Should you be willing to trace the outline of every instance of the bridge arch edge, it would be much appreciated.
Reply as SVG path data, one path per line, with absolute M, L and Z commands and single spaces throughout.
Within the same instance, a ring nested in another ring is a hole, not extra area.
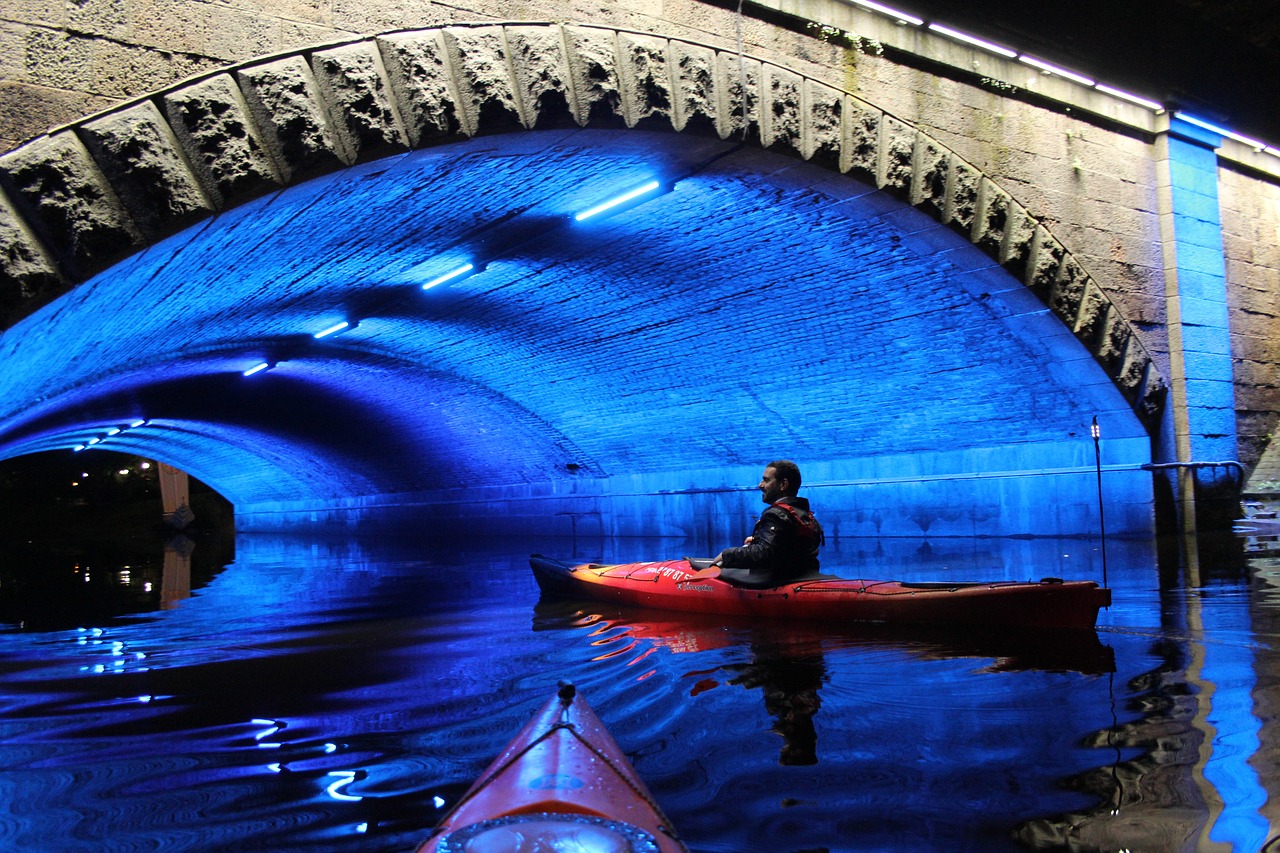
M 7 327 L 100 270 L 213 214 L 318 175 L 410 150 L 495 133 L 558 127 L 608 127 L 717 134 L 722 140 L 736 137 L 853 175 L 933 216 L 966 237 L 1021 281 L 1082 342 L 1123 394 L 1149 432 L 1157 431 L 1168 386 L 1130 322 L 1051 230 L 995 181 L 915 126 L 853 95 L 774 63 L 683 40 L 601 26 L 520 22 L 474 24 L 389 32 L 243 63 L 188 80 L 49 133 L 0 157 L 0 326 Z

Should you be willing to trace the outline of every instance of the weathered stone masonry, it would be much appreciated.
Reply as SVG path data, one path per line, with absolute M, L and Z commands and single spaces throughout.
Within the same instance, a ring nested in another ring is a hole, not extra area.
M 464 26 L 390 33 L 215 72 L 35 140 L 0 158 L 5 202 L 0 230 L 8 260 L 0 283 L 9 323 L 124 256 L 213 213 L 306 177 L 407 149 L 490 133 L 568 125 L 716 133 L 824 163 L 899 196 L 955 228 L 1024 281 L 1085 344 L 1149 425 L 1158 416 L 1167 384 L 1134 330 L 1102 288 L 1052 233 L 994 181 L 913 125 L 837 89 L 771 63 L 702 45 L 603 27 L 522 24 Z

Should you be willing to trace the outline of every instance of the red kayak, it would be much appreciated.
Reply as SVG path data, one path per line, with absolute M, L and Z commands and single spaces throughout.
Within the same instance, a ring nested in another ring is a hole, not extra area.
M 610 853 L 689 853 L 599 718 L 570 685 L 565 685 L 537 713 L 486 770 L 420 846 L 417 853 L 537 853 L 562 850 L 603 851 Z
M 548 594 L 660 609 L 739 616 L 755 616 L 841 623 L 912 624 L 990 628 L 1093 629 L 1100 608 L 1111 605 L 1111 592 L 1091 581 L 1065 581 L 1051 577 L 1039 581 L 943 582 L 917 582 L 853 579 L 817 574 L 776 587 L 750 587 L 733 580 L 743 576 L 741 570 L 701 568 L 707 561 L 685 559 L 612 565 L 596 564 L 573 565 L 534 554 L 530 562 L 541 590 Z

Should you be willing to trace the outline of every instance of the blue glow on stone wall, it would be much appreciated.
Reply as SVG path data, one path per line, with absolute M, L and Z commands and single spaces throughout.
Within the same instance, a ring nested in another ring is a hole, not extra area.
M 826 490 L 829 519 L 843 530 L 935 535 L 1038 532 L 1035 506 L 1069 507 L 1045 534 L 1092 529 L 1095 495 L 1087 425 L 1097 414 L 1108 437 L 1108 488 L 1135 530 L 1149 528 L 1150 478 L 1136 469 L 1150 458 L 1146 433 L 1115 386 L 1057 319 L 1016 280 L 959 234 L 864 183 L 776 154 L 710 140 L 636 132 L 574 131 L 487 138 L 362 164 L 225 212 L 116 266 L 0 336 L 0 456 L 86 444 L 106 427 L 145 417 L 149 426 L 110 438 L 120 451 L 148 455 L 186 469 L 233 500 L 241 517 L 370 510 L 393 500 L 472 511 L 516 525 L 598 512 L 605 532 L 688 526 L 682 493 L 749 490 L 763 461 L 788 455 L 813 472 L 805 481 Z M 573 216 L 656 181 L 657 186 L 578 224 Z

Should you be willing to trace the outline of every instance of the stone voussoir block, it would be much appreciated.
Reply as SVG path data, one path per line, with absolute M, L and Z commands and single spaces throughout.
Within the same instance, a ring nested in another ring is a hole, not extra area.
M 761 130 L 760 108 L 761 104 L 760 89 L 763 77 L 763 62 L 731 53 L 722 52 L 718 55 L 721 77 L 725 82 L 722 91 L 720 115 L 721 119 L 720 130 L 722 138 L 747 139 L 760 136 Z
M 1109 374 L 1114 376 L 1120 367 L 1127 346 L 1134 332 L 1114 304 L 1109 302 L 1105 323 L 1095 354 L 1098 361 L 1102 364 Z
M 761 138 L 763 147 L 803 154 L 802 138 L 804 125 L 803 80 L 798 74 L 772 65 L 765 65 L 762 84 L 763 100 L 761 107 Z
M 335 128 L 325 105 L 312 69 L 303 57 L 295 55 L 265 64 L 239 69 L 237 77 L 251 114 L 275 160 L 280 166 L 286 181 L 296 180 L 300 176 L 322 173 L 355 162 L 355 153 Z
M 0 268 L 0 327 L 6 327 L 27 313 L 65 290 L 66 283 L 53 260 L 4 194 L 0 192 L 0 256 L 5 259 Z
M 916 150 L 914 156 L 913 180 L 910 192 L 910 200 L 913 205 L 930 211 L 940 218 L 945 213 L 948 180 L 950 173 L 950 152 L 930 137 L 922 133 L 917 136 Z
M 569 26 L 564 28 L 565 40 L 568 50 L 571 79 L 576 101 L 575 117 L 580 125 L 599 127 L 622 127 L 627 125 L 619 78 L 616 38 L 612 31 L 586 27 Z
M 674 129 L 676 122 L 674 111 L 675 95 L 667 64 L 668 43 L 660 37 L 621 32 L 617 36 L 619 83 L 624 113 L 629 127 L 640 129 Z
M 1026 268 L 1033 251 L 1033 243 L 1039 224 L 1026 208 L 1011 199 L 1007 212 L 1006 229 L 1001 248 L 1000 263 L 1018 277 L 1025 277 Z
M 1058 274 L 1060 266 L 1066 254 L 1065 249 L 1042 224 L 1037 224 L 1030 242 L 1030 252 L 1023 281 L 1028 288 L 1043 300 L 1047 302 Z
M 464 125 L 457 85 L 441 30 L 426 30 L 380 36 L 377 41 L 404 126 L 414 147 L 453 139 L 474 131 Z
M 703 131 L 720 135 L 717 128 L 721 125 L 720 99 L 724 84 L 718 73 L 719 67 L 715 50 L 711 48 L 677 41 L 671 43 L 672 63 L 675 90 L 674 113 L 676 130 L 683 132 L 694 132 Z
M 82 279 L 120 259 L 141 244 L 141 235 L 104 175 L 74 132 L 64 131 L 51 136 L 38 138 L 0 158 L 0 179 L 16 210 L 30 224 L 43 245 L 49 249 L 58 266 L 73 278 Z
M 1091 280 L 1088 274 L 1073 257 L 1067 256 L 1060 265 L 1049 295 L 1048 306 L 1073 331 L 1076 327 L 1076 323 L 1084 293 Z
M 169 235 L 211 214 L 214 207 L 186 158 L 170 126 L 152 101 L 143 102 L 87 123 L 79 128 L 79 135 L 142 234 L 150 241 Z
M 230 74 L 219 74 L 166 94 L 163 100 L 165 113 L 194 170 L 212 201 L 219 208 L 277 189 L 284 181 L 260 137 L 241 92 Z
M 982 175 L 974 166 L 958 158 L 953 158 L 947 190 L 946 209 L 943 220 L 964 235 L 971 235 L 977 216 Z
M 354 153 L 356 161 L 367 161 L 408 149 L 408 138 L 394 104 L 378 52 L 373 42 L 363 41 L 317 52 L 311 55 L 311 64 L 318 86 L 328 105 L 333 126 L 343 137 L 345 147 Z
M 978 205 L 975 214 L 971 235 L 972 242 L 994 259 L 1000 261 L 1012 200 L 1004 189 L 984 176 L 980 184 Z
M 815 163 L 839 168 L 844 138 L 844 117 L 845 99 L 844 94 L 835 88 L 810 80 L 806 80 L 804 92 L 806 118 L 801 155 Z
M 909 198 L 912 184 L 917 131 L 915 127 L 892 116 L 884 115 L 881 124 L 880 155 L 878 159 L 877 186 L 902 198 Z
M 516 26 L 506 27 L 506 39 L 515 78 L 515 86 L 519 93 L 518 102 L 523 109 L 522 122 L 528 128 L 573 127 L 576 122 L 567 56 L 560 26 Z
M 844 98 L 841 160 L 839 166 L 840 170 L 871 183 L 875 182 L 878 172 L 879 138 L 883 115 L 881 111 L 851 96 Z
M 469 135 L 519 130 L 523 128 L 522 113 L 508 61 L 504 27 L 494 25 L 475 27 L 448 27 L 442 33 L 459 94 L 459 107 L 463 125 Z
M 1110 302 L 1095 281 L 1090 278 L 1086 283 L 1076 314 L 1076 319 L 1072 331 L 1090 351 L 1096 355 L 1097 349 L 1096 344 L 1100 340 Z

